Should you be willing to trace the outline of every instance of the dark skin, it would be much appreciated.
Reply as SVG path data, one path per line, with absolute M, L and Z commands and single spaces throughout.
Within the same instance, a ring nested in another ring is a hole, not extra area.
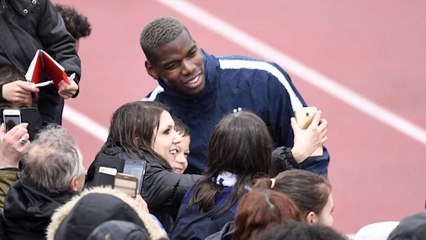
M 193 40 L 188 32 L 185 29 L 176 39 L 160 47 L 153 49 L 149 57 L 150 61 L 146 61 L 145 64 L 146 69 L 149 75 L 155 79 L 163 81 L 169 86 L 175 90 L 189 95 L 193 95 L 203 91 L 205 84 L 205 80 L 203 58 L 201 50 Z
M 145 57 L 150 60 L 145 62 L 146 69 L 149 75 L 158 81 L 162 81 L 175 90 L 190 95 L 194 95 L 201 92 L 205 86 L 205 80 L 203 56 L 199 47 L 185 29 L 176 39 L 160 47 L 151 50 L 150 54 Z M 325 119 L 321 119 L 321 114 L 316 114 L 315 119 L 308 130 L 301 130 L 296 123 L 292 123 L 293 131 L 295 131 L 295 143 L 292 149 L 292 153 L 295 160 L 299 163 L 303 162 L 319 145 L 317 143 L 324 143 L 327 139 L 327 123 Z M 321 122 L 321 125 L 317 125 Z

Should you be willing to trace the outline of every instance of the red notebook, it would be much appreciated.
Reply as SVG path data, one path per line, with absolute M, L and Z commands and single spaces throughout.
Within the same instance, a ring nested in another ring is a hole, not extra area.
M 45 51 L 38 49 L 29 67 L 25 76 L 27 81 L 35 83 L 39 83 L 42 79 L 42 73 L 45 73 L 50 79 L 54 81 L 54 84 L 58 90 L 59 88 L 59 83 L 63 80 L 69 84 L 68 77 L 63 66 L 62 66 L 56 61 L 47 53 Z

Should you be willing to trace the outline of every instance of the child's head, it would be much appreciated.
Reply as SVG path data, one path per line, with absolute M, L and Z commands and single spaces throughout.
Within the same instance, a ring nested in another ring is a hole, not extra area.
M 334 203 L 332 193 L 332 186 L 326 177 L 317 174 L 309 171 L 298 169 L 293 169 L 291 170 L 287 170 L 280 173 L 273 179 L 259 179 L 256 183 L 254 188 L 262 189 L 266 188 L 275 190 L 283 193 L 290 197 L 297 205 L 301 212 L 305 222 L 311 224 L 320 224 L 332 226 L 333 222 L 333 218 L 332 214 L 334 209 Z
M 190 151 L 189 144 L 190 146 L 190 136 L 189 129 L 181 120 L 174 116 L 173 117 L 175 124 L 175 128 L 176 132 L 182 136 L 182 140 L 177 146 L 177 150 L 176 157 L 174 162 L 169 162 L 169 164 L 174 172 L 182 174 L 184 172 L 188 165 L 188 163 L 187 159 Z

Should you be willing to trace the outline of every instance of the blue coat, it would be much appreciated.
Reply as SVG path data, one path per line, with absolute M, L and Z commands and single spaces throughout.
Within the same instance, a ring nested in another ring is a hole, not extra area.
M 293 84 L 288 74 L 277 64 L 241 56 L 216 57 L 203 51 L 204 71 L 206 83 L 204 90 L 195 95 L 190 95 L 176 91 L 170 87 L 163 81 L 159 80 L 160 85 L 149 94 L 144 100 L 153 100 L 161 102 L 171 107 L 173 113 L 189 127 L 191 136 L 188 173 L 202 173 L 206 168 L 206 159 L 209 136 L 215 126 L 223 116 L 239 108 L 250 111 L 260 116 L 270 129 L 276 147 L 281 146 L 293 147 L 294 135 L 290 123 L 290 119 L 294 114 L 294 109 L 305 106 L 305 102 Z M 322 174 L 326 174 L 329 161 L 329 153 L 325 148 L 324 155 L 320 157 L 309 158 L 302 163 L 301 168 Z
M 215 204 L 208 212 L 200 212 L 197 204 L 188 209 L 188 205 L 195 189 L 195 184 L 186 194 L 181 204 L 171 238 L 173 240 L 189 240 L 204 239 L 213 234 L 220 231 L 228 222 L 233 221 L 236 213 L 238 202 L 234 203 L 226 212 L 216 217 L 212 217 L 219 206 L 221 206 L 230 197 L 233 187 L 223 186 L 217 195 L 215 200 Z

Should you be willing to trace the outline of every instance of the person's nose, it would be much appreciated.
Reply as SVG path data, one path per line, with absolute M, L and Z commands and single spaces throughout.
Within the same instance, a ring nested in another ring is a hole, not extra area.
M 175 162 L 179 163 L 183 163 L 184 161 L 183 157 L 176 156 L 175 161 Z
M 173 142 L 175 144 L 180 144 L 178 143 L 182 142 L 183 137 L 177 132 L 174 130 L 173 129 L 174 133 Z
M 196 67 L 196 66 L 191 60 L 185 59 L 184 58 L 182 65 L 182 74 L 187 75 L 189 75 L 193 73 Z

